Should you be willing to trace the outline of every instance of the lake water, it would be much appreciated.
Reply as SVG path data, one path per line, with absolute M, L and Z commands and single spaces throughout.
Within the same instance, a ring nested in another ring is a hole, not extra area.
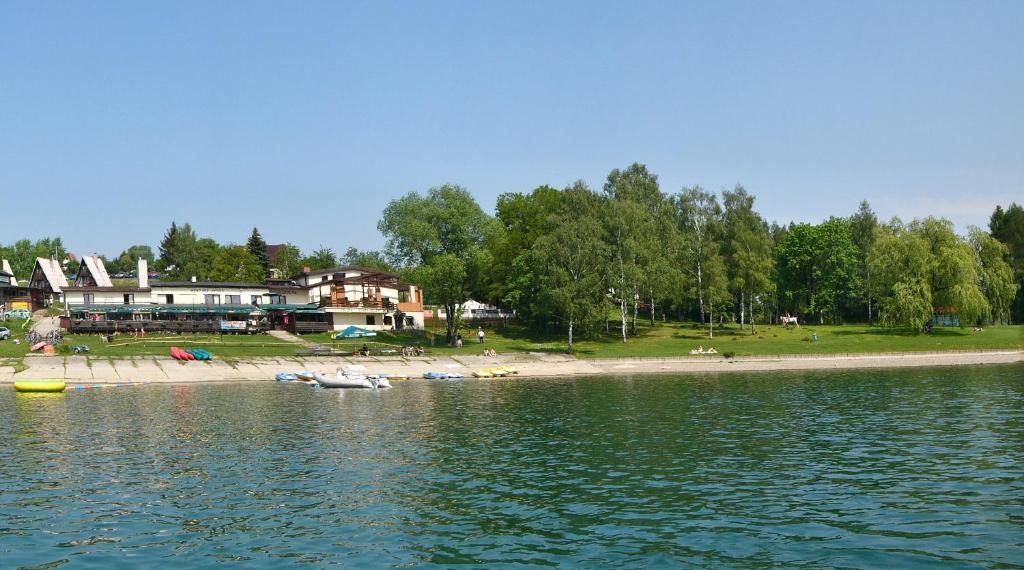
M 384 393 L 322 390 L 285 384 L 155 385 L 58 395 L 24 395 L 0 387 L 0 566 L 96 567 L 155 566 L 205 567 L 240 560 L 248 567 L 416 567 L 493 564 L 497 567 L 820 567 L 879 568 L 1024 566 L 1024 365 L 974 368 L 528 380 L 407 381 Z

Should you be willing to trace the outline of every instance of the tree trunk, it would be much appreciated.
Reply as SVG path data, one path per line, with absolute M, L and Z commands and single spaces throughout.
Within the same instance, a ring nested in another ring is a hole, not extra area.
M 456 333 L 461 315 L 457 314 L 456 309 L 456 305 L 451 303 L 446 303 L 445 305 L 447 314 L 446 325 L 446 343 L 450 346 L 454 346 Z
M 754 296 L 752 292 L 749 298 L 749 312 L 751 328 L 751 332 L 752 336 L 756 335 L 756 328 L 754 312 L 753 303 Z
M 652 328 L 656 325 L 655 316 L 655 299 L 653 293 L 650 298 L 650 320 Z
M 714 320 L 713 309 L 713 302 L 709 306 L 709 316 L 708 320 L 709 328 L 709 338 L 713 338 L 713 324 Z
M 740 309 L 740 330 L 742 331 L 745 325 L 745 292 L 741 288 Z
M 570 317 L 568 327 L 568 354 L 572 354 L 574 349 L 573 342 L 573 338 L 574 320 Z
M 633 304 L 633 312 L 631 326 L 631 334 L 636 337 L 637 334 L 638 307 L 639 303 L 639 294 L 636 285 L 634 285 L 632 300 Z
M 625 294 L 625 282 L 624 269 L 622 263 L 621 256 L 619 260 L 620 264 L 620 282 L 619 280 L 620 288 L 619 292 L 620 300 L 620 306 L 621 328 L 622 339 L 624 343 L 627 341 L 627 314 Z
M 705 314 L 703 298 L 702 291 L 703 293 L 702 284 L 702 272 L 701 265 L 698 261 L 697 268 L 697 286 L 698 290 L 699 310 L 700 314 L 701 324 L 705 324 Z

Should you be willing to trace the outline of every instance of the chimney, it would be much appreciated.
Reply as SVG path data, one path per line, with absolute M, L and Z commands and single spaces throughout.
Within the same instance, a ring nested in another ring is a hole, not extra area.
M 196 283 L 197 281 L 197 279 L 195 275 L 191 276 L 191 281 L 192 283 Z
M 143 289 L 149 287 L 148 282 L 148 261 L 144 258 L 139 258 L 137 264 L 137 271 L 138 287 Z
M 10 265 L 7 259 L 3 259 L 0 268 L 4 271 L 12 275 L 11 280 L 11 285 L 18 286 L 18 282 Z

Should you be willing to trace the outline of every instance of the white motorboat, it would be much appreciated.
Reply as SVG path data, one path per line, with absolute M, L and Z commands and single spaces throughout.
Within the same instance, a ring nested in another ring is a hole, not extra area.
M 359 374 L 348 373 L 339 369 L 334 376 L 321 374 L 315 379 L 323 388 L 374 388 L 375 386 L 365 375 Z

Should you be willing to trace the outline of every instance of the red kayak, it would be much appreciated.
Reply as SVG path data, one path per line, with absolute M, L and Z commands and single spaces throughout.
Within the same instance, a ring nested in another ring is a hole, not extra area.
M 196 357 L 192 354 L 186 350 L 181 349 L 183 350 L 180 350 L 181 355 L 184 360 L 192 361 L 196 360 Z
M 170 353 L 173 358 L 180 360 L 186 360 L 182 355 L 183 351 L 176 347 L 170 347 Z

